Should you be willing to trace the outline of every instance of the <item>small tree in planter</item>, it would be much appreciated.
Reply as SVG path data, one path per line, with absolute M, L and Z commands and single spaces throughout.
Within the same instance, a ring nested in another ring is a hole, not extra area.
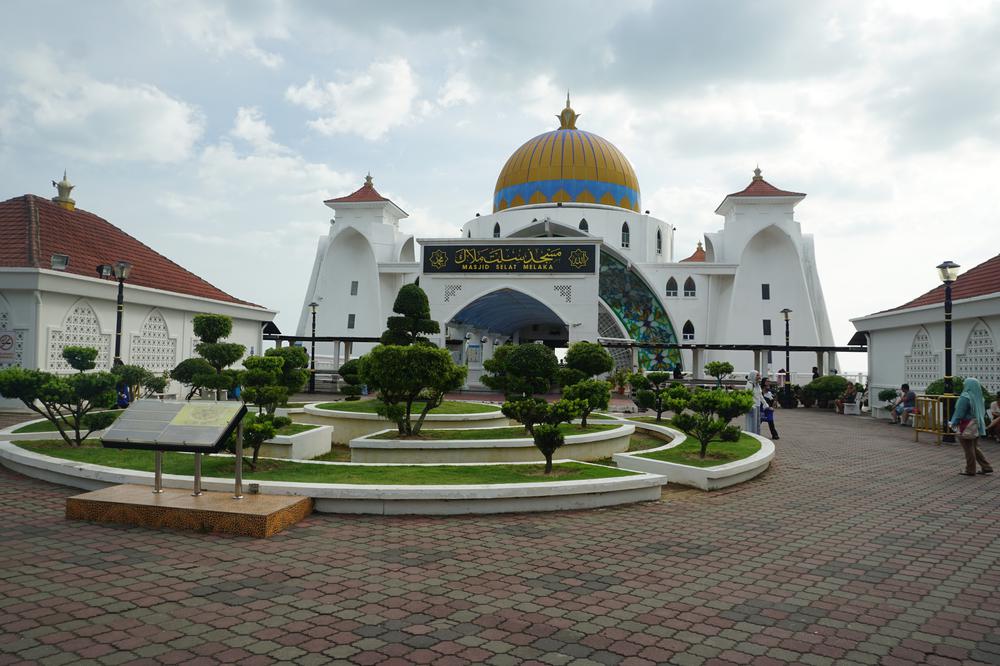
M 630 373 L 623 368 L 615 368 L 610 374 L 608 378 L 611 383 L 619 394 L 624 394 L 625 386 L 629 383 Z
M 734 366 L 730 363 L 726 361 L 713 361 L 706 364 L 704 369 L 708 375 L 716 378 L 716 387 L 721 388 L 723 380 L 734 372 Z
M 92 412 L 96 409 L 114 407 L 117 397 L 115 389 L 118 383 L 117 377 L 109 372 L 84 372 L 95 367 L 96 349 L 80 347 L 68 347 L 64 350 L 63 357 L 78 373 L 68 376 L 62 376 L 43 371 L 18 367 L 0 369 L 0 396 L 12 399 L 19 399 L 28 408 L 37 413 L 55 426 L 61 438 L 71 446 L 80 446 L 85 438 L 95 431 L 108 427 L 115 419 L 115 412 Z
M 286 389 L 286 398 L 279 406 L 287 405 L 287 399 L 303 389 L 309 378 L 309 359 L 304 347 L 294 345 L 285 347 L 268 349 L 263 356 L 270 358 L 280 358 L 284 361 L 277 378 L 278 384 Z
M 579 341 L 571 344 L 566 355 L 566 365 L 570 368 L 578 371 L 588 378 L 610 372 L 614 366 L 614 361 L 610 354 L 602 345 L 585 341 Z
M 545 399 L 534 397 L 528 397 L 504 402 L 500 409 L 504 416 L 521 423 L 529 434 L 533 434 L 535 425 L 545 420 L 548 415 L 548 404 Z
M 211 381 L 215 375 L 215 370 L 204 358 L 196 357 L 187 359 L 177 365 L 169 374 L 170 378 L 190 388 L 184 400 L 189 400 L 200 390 L 207 387 L 200 383 L 206 379 Z
M 545 474 L 550 474 L 552 469 L 552 457 L 555 451 L 564 444 L 565 439 L 558 426 L 564 422 L 569 423 L 580 416 L 585 406 L 584 402 L 580 400 L 563 399 L 550 404 L 538 398 L 529 398 L 520 400 L 504 402 L 502 412 L 510 418 L 525 419 L 522 423 L 532 435 L 534 443 L 546 459 Z
M 387 318 L 387 330 L 382 333 L 381 340 L 382 344 L 403 346 L 412 344 L 416 342 L 427 342 L 426 334 L 434 334 L 439 333 L 440 329 L 438 322 L 430 318 L 429 302 L 425 292 L 416 284 L 407 284 L 402 287 L 398 293 L 393 306 L 393 311 L 398 314 Z
M 419 434 L 427 414 L 441 403 L 446 392 L 460 388 L 465 380 L 467 368 L 455 364 L 449 352 L 426 344 L 420 343 L 408 346 L 379 345 L 361 359 L 359 373 L 361 380 L 378 393 L 380 403 L 376 407 L 376 413 L 395 422 L 400 436 L 414 436 Z M 413 403 L 419 400 L 424 401 L 424 406 L 415 422 L 411 420 Z
M 362 392 L 361 385 L 361 380 L 359 375 L 360 367 L 360 359 L 352 359 L 342 364 L 338 372 L 345 384 L 340 390 L 345 396 L 345 401 L 355 401 L 359 400 Z
M 244 360 L 245 370 L 240 373 L 239 381 L 242 388 L 241 397 L 244 402 L 256 405 L 258 415 L 273 415 L 278 406 L 287 402 L 288 393 L 286 386 L 281 384 L 281 375 L 285 360 L 279 356 L 251 356 Z
M 219 342 L 232 332 L 232 319 L 226 315 L 206 314 L 197 314 L 193 320 L 193 332 L 202 340 L 195 347 L 195 351 L 213 368 L 214 376 L 199 375 L 194 377 L 194 382 L 203 388 L 219 390 L 229 390 L 234 388 L 237 376 L 232 373 L 225 373 L 224 370 L 242 357 L 246 349 L 244 345 L 235 343 Z
M 675 415 L 673 425 L 700 443 L 700 459 L 705 458 L 709 444 L 717 438 L 723 441 L 737 441 L 740 436 L 739 426 L 729 425 L 729 420 L 749 411 L 753 406 L 753 395 L 747 391 L 727 391 L 720 389 L 697 389 L 691 393 L 686 406 L 686 410 Z
M 587 424 L 587 418 L 592 411 L 600 409 L 607 409 L 610 399 L 610 386 L 608 382 L 592 379 L 588 379 L 567 387 L 563 391 L 563 395 L 566 399 L 579 401 L 583 406 L 581 413 L 581 427 L 585 428 Z
M 504 392 L 508 399 L 513 399 L 547 392 L 551 387 L 557 375 L 559 367 L 554 351 L 545 345 L 534 343 L 515 345 L 504 345 L 495 350 L 493 357 L 484 362 L 484 369 L 490 374 L 484 374 L 481 379 L 484 384 L 490 388 Z
M 129 396 L 133 399 L 147 397 L 155 393 L 162 393 L 166 388 L 168 378 L 164 375 L 156 375 L 141 366 L 124 364 L 126 365 L 112 366 L 111 373 L 117 377 L 119 384 L 126 384 L 129 389 Z
M 645 375 L 632 375 L 629 381 L 633 388 L 634 394 L 634 400 L 640 408 L 653 410 L 656 414 L 656 422 L 661 421 L 663 413 L 667 410 L 677 412 L 684 407 L 689 394 L 688 390 L 680 384 L 672 385 L 671 374 L 664 372 L 652 372 Z

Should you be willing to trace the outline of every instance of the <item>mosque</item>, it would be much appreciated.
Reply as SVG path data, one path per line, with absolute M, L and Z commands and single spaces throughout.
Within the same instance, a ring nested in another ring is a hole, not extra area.
M 432 317 L 441 323 L 441 334 L 432 339 L 469 367 L 469 384 L 475 386 L 495 347 L 510 342 L 542 342 L 557 348 L 579 341 L 659 343 L 676 346 L 611 346 L 618 366 L 651 370 L 683 370 L 700 377 L 708 360 L 729 360 L 740 371 L 783 367 L 783 359 L 765 359 L 768 353 L 707 349 L 699 345 L 741 344 L 784 345 L 784 309 L 792 310 L 791 345 L 833 346 L 833 338 L 816 266 L 813 237 L 803 233 L 793 211 L 806 194 L 779 189 L 764 179 L 758 167 L 746 188 L 723 197 L 715 212 L 724 219 L 720 231 L 708 233 L 689 257 L 674 259 L 674 227 L 642 210 L 638 178 L 626 156 L 608 140 L 576 127 L 577 117 L 568 100 L 557 129 L 535 136 L 516 149 L 501 169 L 494 191 L 493 213 L 466 221 L 458 238 L 414 238 L 399 227 L 408 214 L 376 191 L 370 176 L 357 192 L 323 202 L 335 212 L 328 234 L 320 239 L 296 334 L 310 335 L 310 303 L 316 303 L 316 334 L 326 336 L 379 337 L 400 286 L 417 281 L 428 295 Z M 815 363 L 810 355 L 792 355 L 792 372 L 808 374 Z M 316 355 L 343 358 L 341 343 L 325 343 Z M 832 351 L 826 367 L 838 367 Z M 355 355 L 366 347 L 354 344 Z

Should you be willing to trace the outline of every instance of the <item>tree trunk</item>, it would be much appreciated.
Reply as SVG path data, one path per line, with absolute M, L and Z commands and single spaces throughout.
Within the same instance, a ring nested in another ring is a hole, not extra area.
M 546 453 L 545 456 L 546 461 L 544 473 L 547 475 L 551 473 L 553 464 L 552 461 L 552 453 Z
M 700 458 L 703 459 L 706 457 L 708 442 L 701 442 L 700 445 Z
M 587 418 L 589 414 L 589 410 L 585 410 L 582 415 L 581 424 L 581 428 L 586 428 L 587 426 Z

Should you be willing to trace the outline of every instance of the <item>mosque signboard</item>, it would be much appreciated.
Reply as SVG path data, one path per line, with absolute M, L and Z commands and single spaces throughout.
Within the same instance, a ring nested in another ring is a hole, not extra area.
M 595 274 L 597 263 L 597 244 L 498 244 L 466 243 L 468 244 L 427 245 L 423 246 L 423 270 L 425 274 L 478 273 L 562 273 Z

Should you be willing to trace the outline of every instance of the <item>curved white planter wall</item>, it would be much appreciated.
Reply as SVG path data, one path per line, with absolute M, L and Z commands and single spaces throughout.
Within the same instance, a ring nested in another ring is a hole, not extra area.
M 316 405 L 320 402 L 304 406 L 303 412 L 294 416 L 294 422 L 333 426 L 331 441 L 336 444 L 346 444 L 355 439 L 384 430 L 392 423 L 375 414 L 319 409 Z M 496 411 L 473 414 L 446 414 L 430 415 L 426 418 L 422 427 L 426 429 L 453 428 L 466 423 L 471 427 L 504 427 L 509 425 L 509 420 L 497 409 Z
M 532 438 L 468 440 L 391 440 L 362 437 L 350 441 L 352 463 L 432 463 L 439 464 L 462 463 L 536 462 L 544 461 L 544 457 L 535 446 Z M 565 443 L 557 452 L 560 457 L 576 460 L 596 460 L 610 457 L 617 452 L 627 451 L 630 437 L 635 431 L 635 425 L 626 423 L 614 429 L 593 433 L 566 436 Z
M 635 427 L 671 436 L 672 440 L 664 446 L 635 453 L 618 453 L 612 457 L 619 468 L 663 475 L 672 483 L 696 487 L 705 490 L 713 490 L 727 487 L 752 479 L 765 471 L 774 457 L 775 449 L 772 441 L 758 435 L 747 433 L 762 443 L 760 450 L 748 458 L 719 466 L 702 468 L 647 458 L 641 455 L 676 447 L 688 437 L 684 433 L 669 427 L 637 422 Z

